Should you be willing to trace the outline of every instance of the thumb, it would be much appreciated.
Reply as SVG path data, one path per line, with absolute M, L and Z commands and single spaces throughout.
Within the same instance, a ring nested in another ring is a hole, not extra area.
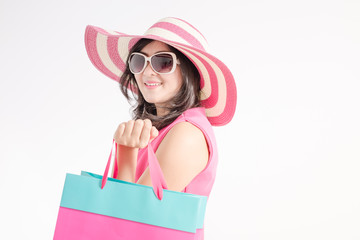
M 150 136 L 150 140 L 152 140 L 158 136 L 159 132 L 153 125 L 151 131 Z

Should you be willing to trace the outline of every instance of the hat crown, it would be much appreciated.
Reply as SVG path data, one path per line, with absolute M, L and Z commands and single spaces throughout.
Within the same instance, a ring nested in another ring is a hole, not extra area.
M 168 41 L 185 44 L 185 45 L 189 45 L 193 47 L 203 51 L 207 51 L 208 47 L 207 41 L 203 35 L 193 26 L 184 20 L 172 17 L 168 17 L 160 20 L 153 25 L 145 32 L 144 36 L 154 36 L 159 37 L 166 41 Z

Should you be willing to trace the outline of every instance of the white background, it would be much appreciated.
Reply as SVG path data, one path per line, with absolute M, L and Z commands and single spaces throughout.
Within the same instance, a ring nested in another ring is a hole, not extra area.
M 235 1 L 200 1 L 188 0 L 176 1 L 76 1 L 72 0 L 52 1 L 46 0 L 26 1 L 0 0 L 0 195 L 0 239 L 52 239 L 66 172 L 77 173 L 84 170 L 102 174 L 111 146 L 113 134 L 118 124 L 129 119 L 129 106 L 122 95 L 116 82 L 107 78 L 92 66 L 84 47 L 84 31 L 87 24 L 132 34 L 141 34 L 159 19 L 169 16 L 183 18 L 199 29 L 208 40 L 211 53 L 221 59 L 231 69 L 236 80 L 238 95 L 237 111 L 232 122 L 224 127 L 215 128 L 220 154 L 217 178 L 208 203 L 205 224 L 206 240 L 229 239 L 279 240 L 314 239 L 360 239 L 360 110 L 360 1 L 332 0 L 275 1 L 257 0 Z

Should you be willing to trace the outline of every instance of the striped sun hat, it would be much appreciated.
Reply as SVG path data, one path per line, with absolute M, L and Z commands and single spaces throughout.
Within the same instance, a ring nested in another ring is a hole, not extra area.
M 201 104 L 205 108 L 208 119 L 213 126 L 221 126 L 230 122 L 233 117 L 236 106 L 237 94 L 235 82 L 232 74 L 225 64 L 215 57 L 207 52 L 207 42 L 203 35 L 194 27 L 185 21 L 177 18 L 170 17 L 159 20 L 146 31 L 144 35 L 129 35 L 115 31 L 111 31 L 89 25 L 87 26 L 85 34 L 85 43 L 87 52 L 90 59 L 97 69 L 112 79 L 118 81 L 126 68 L 126 63 L 129 51 L 136 42 L 143 38 L 157 40 L 165 43 L 177 49 L 190 59 L 199 71 L 201 78 Z

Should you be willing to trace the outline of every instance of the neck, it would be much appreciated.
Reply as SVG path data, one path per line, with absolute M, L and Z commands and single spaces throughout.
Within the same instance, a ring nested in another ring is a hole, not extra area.
M 169 111 L 166 107 L 162 106 L 160 106 L 156 105 L 156 108 L 157 116 L 160 116 L 161 117 L 169 113 Z

